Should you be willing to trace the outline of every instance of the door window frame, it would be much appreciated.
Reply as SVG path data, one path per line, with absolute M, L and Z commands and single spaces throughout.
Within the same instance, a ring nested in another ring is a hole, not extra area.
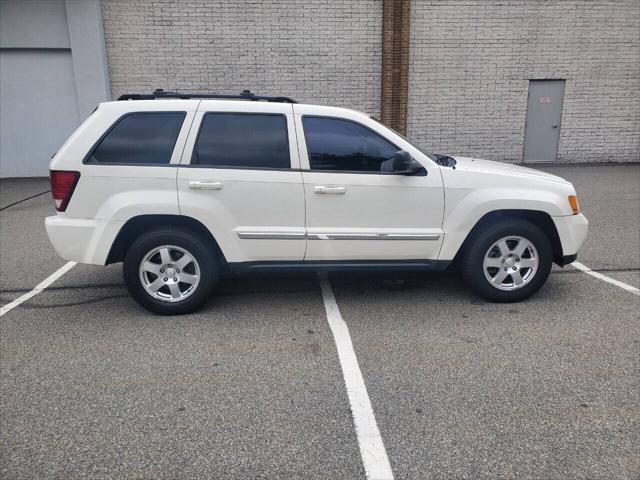
M 308 169 L 301 169 L 305 172 L 324 173 L 364 174 L 375 175 L 392 175 L 396 176 L 401 174 L 394 172 L 366 171 L 364 170 L 340 170 L 318 169 L 313 169 L 311 166 L 310 151 L 306 133 L 304 129 L 304 118 L 310 118 L 336 120 L 347 122 L 363 128 L 386 142 L 398 151 L 402 150 L 402 148 L 398 147 L 395 143 L 369 127 L 357 121 L 342 117 L 325 115 L 309 114 L 302 114 L 300 117 L 300 123 L 302 127 L 302 134 L 305 141 L 304 143 L 306 150 Z
M 193 168 L 209 168 L 222 169 L 245 170 L 258 170 L 281 171 L 291 171 L 293 163 L 292 159 L 291 144 L 289 136 L 289 123 L 286 114 L 273 112 L 236 112 L 214 111 L 204 111 L 200 121 L 194 143 L 189 160 L 189 166 Z M 247 166 L 221 165 L 197 164 L 193 164 L 193 159 L 196 154 L 198 143 L 207 115 L 215 115 L 268 116 L 275 116 L 284 118 L 285 124 L 286 139 L 287 149 L 290 167 L 269 167 Z
M 414 178 L 390 172 L 379 172 L 345 171 L 311 170 L 302 120 L 304 116 L 333 118 L 354 122 L 372 131 L 399 149 L 409 152 L 414 159 L 427 171 L 427 176 L 432 177 L 432 171 L 436 171 L 440 168 L 436 162 L 423 152 L 417 148 L 401 135 L 365 114 L 357 111 L 333 107 L 299 104 L 294 104 L 293 109 L 302 173 L 311 173 L 318 175 L 324 172 L 328 174 L 339 173 L 371 175 L 377 175 L 381 178 L 396 177 Z
M 184 168 L 227 170 L 264 171 L 277 172 L 295 172 L 299 174 L 301 170 L 300 159 L 298 151 L 298 140 L 296 136 L 295 121 L 292 106 L 286 103 L 286 108 L 279 104 L 260 102 L 246 102 L 247 108 L 240 109 L 236 102 L 229 102 L 214 100 L 216 104 L 212 106 L 206 105 L 199 107 L 195 114 L 183 152 L 179 167 Z M 191 163 L 199 135 L 204 122 L 204 118 L 209 113 L 216 114 L 261 115 L 281 115 L 285 117 L 287 132 L 287 141 L 289 150 L 290 168 L 255 167 L 233 166 L 199 165 Z

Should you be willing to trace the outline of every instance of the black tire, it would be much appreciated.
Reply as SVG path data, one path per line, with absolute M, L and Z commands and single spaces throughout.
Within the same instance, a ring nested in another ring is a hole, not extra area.
M 541 288 L 547 279 L 551 270 L 553 255 L 551 243 L 545 233 L 535 225 L 527 221 L 517 220 L 505 220 L 482 229 L 473 233 L 465 249 L 460 266 L 460 272 L 467 285 L 485 299 L 494 302 L 516 302 L 529 298 Z M 522 237 L 530 241 L 538 252 L 538 267 L 531 279 L 521 287 L 515 290 L 502 290 L 495 286 L 486 278 L 483 265 L 485 256 L 492 245 L 501 239 L 510 236 L 517 236 Z
M 157 229 L 142 235 L 134 241 L 127 251 L 123 264 L 123 276 L 129 292 L 136 302 L 145 308 L 155 313 L 163 315 L 178 315 L 193 312 L 204 304 L 208 299 L 218 279 L 220 270 L 218 261 L 214 251 L 197 234 L 186 231 L 179 230 Z M 160 300 L 152 296 L 145 288 L 140 277 L 140 264 L 148 253 L 154 249 L 164 245 L 172 245 L 186 250 L 197 261 L 200 271 L 200 279 L 192 293 L 183 300 L 172 302 Z

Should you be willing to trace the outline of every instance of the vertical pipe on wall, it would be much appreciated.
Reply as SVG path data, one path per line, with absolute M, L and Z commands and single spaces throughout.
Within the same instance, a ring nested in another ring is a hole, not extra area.
M 406 133 L 407 123 L 408 82 L 410 24 L 410 0 L 383 0 L 383 7 L 382 72 L 381 85 L 381 122 L 404 134 Z

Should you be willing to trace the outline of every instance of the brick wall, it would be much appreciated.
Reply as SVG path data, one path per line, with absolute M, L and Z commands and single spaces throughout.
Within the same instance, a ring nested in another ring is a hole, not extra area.
M 126 92 L 150 91 L 156 88 L 234 93 L 247 89 L 264 94 L 285 95 L 307 103 L 331 104 L 359 109 L 378 116 L 380 111 L 380 94 L 382 2 L 378 0 L 310 0 L 303 2 L 293 0 L 274 2 L 259 0 L 103 0 L 104 25 L 112 92 L 114 97 Z
M 640 127 L 640 4 L 639 0 L 603 1 L 535 0 L 531 1 L 413 0 L 411 8 L 411 51 L 409 73 L 409 101 L 408 136 L 432 151 L 466 154 L 503 161 L 522 161 L 528 79 L 566 79 L 558 161 L 564 162 L 640 161 Z
M 497 2 L 485 0 L 411 0 L 408 114 L 408 136 L 432 151 L 465 154 L 503 161 L 522 161 L 528 79 L 566 78 L 558 161 L 564 162 L 640 161 L 640 0 L 508 0 Z M 103 0 L 104 23 L 112 92 L 115 97 L 125 92 L 149 91 L 157 87 L 187 91 L 237 92 L 247 87 L 260 93 L 287 95 L 304 102 L 346 106 L 380 116 L 383 0 L 278 0 Z

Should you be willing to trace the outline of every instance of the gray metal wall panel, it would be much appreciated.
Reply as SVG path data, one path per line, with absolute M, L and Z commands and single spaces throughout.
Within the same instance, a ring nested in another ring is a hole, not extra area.
M 80 117 L 82 121 L 92 112 L 99 103 L 110 99 L 110 88 L 108 78 L 105 42 L 103 28 L 101 6 L 98 0 L 66 0 L 67 19 L 71 44 L 72 56 Z
M 70 46 L 64 0 L 0 0 L 0 48 L 69 48 Z
M 100 0 L 0 0 L 0 34 L 1 76 L 0 101 L 1 107 L 0 146 L 0 177 L 46 175 L 49 158 L 71 132 L 100 102 L 109 100 L 110 96 Z
M 78 107 L 71 54 L 69 50 L 0 50 L 0 97 L 2 104 L 0 111 L 0 177 L 44 176 L 48 174 L 48 164 L 51 156 L 79 124 Z

